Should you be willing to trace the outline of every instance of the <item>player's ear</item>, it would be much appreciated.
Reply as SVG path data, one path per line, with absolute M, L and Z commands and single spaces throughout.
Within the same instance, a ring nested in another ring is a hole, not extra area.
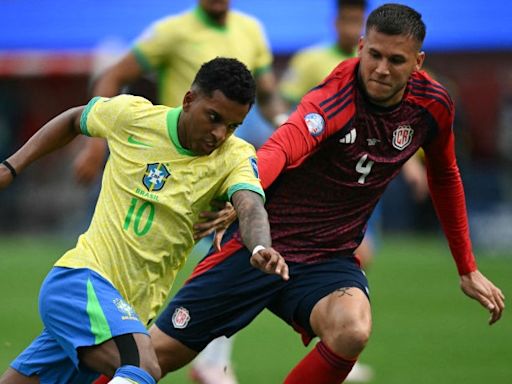
M 420 51 L 417 55 L 416 59 L 415 70 L 418 71 L 422 68 L 425 58 L 425 53 L 424 51 Z
M 184 111 L 188 111 L 189 110 L 191 105 L 196 98 L 197 96 L 197 92 L 193 90 L 189 90 L 185 95 L 183 101 L 183 109 Z
M 364 36 L 361 36 L 359 39 L 357 50 L 358 57 L 361 57 L 361 53 L 364 45 Z

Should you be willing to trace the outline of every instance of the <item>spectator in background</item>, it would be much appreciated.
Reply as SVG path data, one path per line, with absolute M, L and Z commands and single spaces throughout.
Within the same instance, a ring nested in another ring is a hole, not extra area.
M 286 106 L 279 97 L 275 76 L 272 69 L 272 57 L 262 25 L 254 17 L 230 9 L 230 0 L 198 0 L 198 6 L 193 10 L 163 18 L 149 27 L 136 42 L 130 51 L 117 62 L 100 74 L 93 88 L 93 95 L 112 96 L 117 94 L 126 86 L 133 83 L 146 73 L 156 74 L 158 101 L 164 105 L 177 106 L 181 104 L 184 96 L 201 64 L 217 56 L 234 57 L 246 64 L 256 78 L 256 88 L 257 106 L 263 117 L 275 128 L 286 119 Z M 202 383 L 227 384 L 237 383 L 230 365 L 231 342 L 227 339 L 220 338 L 198 358 L 194 366 L 193 377 Z M 96 180 L 103 167 L 107 150 L 105 142 L 101 139 L 88 139 L 75 161 L 75 172 L 77 180 L 82 183 L 90 183 Z

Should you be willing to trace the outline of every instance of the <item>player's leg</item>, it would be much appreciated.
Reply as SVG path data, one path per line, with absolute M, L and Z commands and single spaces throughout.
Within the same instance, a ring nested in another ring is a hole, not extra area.
M 41 334 L 12 362 L 10 367 L 0 379 L 0 383 L 5 384 L 32 384 L 41 382 L 46 383 L 64 384 L 72 382 L 89 382 L 99 375 L 86 369 L 80 373 L 65 351 L 59 344 L 54 337 L 49 334 L 47 330 L 43 330 Z M 88 380 L 77 381 L 79 377 Z
M 231 354 L 233 346 L 234 337 L 228 338 L 223 336 L 214 340 L 202 351 L 196 356 L 192 362 L 189 374 L 191 379 L 200 384 L 236 384 L 237 380 L 231 367 Z M 215 252 L 211 247 L 213 239 L 212 235 L 198 242 L 191 253 L 191 256 L 198 256 L 202 259 L 209 253 Z M 230 239 L 237 226 L 231 226 L 224 235 L 223 240 L 223 244 Z
M 231 366 L 231 355 L 234 337 L 228 338 L 223 336 L 214 340 L 193 360 L 190 375 L 193 380 L 200 384 L 236 384 L 237 381 Z
M 36 376 L 26 376 L 21 374 L 21 373 L 10 367 L 6 371 L 0 378 L 0 384 L 39 384 L 39 378 Z
M 153 383 L 160 377 L 160 371 L 150 337 L 146 334 L 139 333 L 118 335 L 98 346 L 82 347 L 78 348 L 79 361 L 93 371 L 99 372 L 110 377 L 118 377 L 127 378 L 138 383 Z
M 306 265 L 289 265 L 297 283 L 290 279 L 288 287 L 268 308 L 289 323 L 302 333 L 305 343 L 309 343 L 313 337 L 320 336 L 320 341 L 315 347 L 290 373 L 286 379 L 285 384 L 303 383 L 305 377 L 310 382 L 321 384 L 340 383 L 346 378 L 367 342 L 371 331 L 371 317 L 370 306 L 367 294 L 367 279 L 354 258 L 339 257 L 321 263 Z
M 271 299 L 286 283 L 279 276 L 266 274 L 251 266 L 249 252 L 244 248 L 231 249 L 229 244 L 225 244 L 222 252 L 210 255 L 198 264 L 191 277 L 174 297 L 150 330 L 153 342 L 162 371 L 162 375 L 179 368 L 189 362 L 214 339 L 223 335 L 229 337 L 252 321 L 265 307 Z
M 147 331 L 135 312 L 110 282 L 92 270 L 86 269 L 54 268 L 42 285 L 39 304 L 42 319 L 49 333 L 53 336 L 77 369 L 81 371 L 88 370 L 115 377 L 119 377 L 118 382 L 128 379 L 135 383 L 153 384 L 160 378 L 160 369 Z

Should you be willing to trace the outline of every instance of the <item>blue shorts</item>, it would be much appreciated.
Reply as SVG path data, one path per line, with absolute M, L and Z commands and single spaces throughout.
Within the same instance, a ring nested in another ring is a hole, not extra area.
M 156 321 L 156 325 L 164 332 L 195 351 L 200 351 L 212 340 L 223 335 L 229 337 L 249 324 L 263 309 L 267 308 L 302 334 L 305 345 L 315 336 L 309 322 L 310 315 L 315 304 L 325 296 L 342 287 L 357 287 L 369 295 L 368 282 L 355 257 L 336 257 L 316 264 L 289 263 L 290 277 L 289 281 L 283 281 L 279 276 L 266 274 L 250 265 L 250 253 L 245 247 L 226 257 L 218 258 L 225 251 L 224 247 L 223 252 L 209 255 L 200 262 L 191 277 L 171 301 Z
M 115 336 L 130 333 L 148 333 L 134 311 L 110 282 L 94 271 L 82 268 L 77 269 L 54 267 L 43 282 L 39 297 L 39 309 L 44 328 L 42 334 L 12 362 L 11 367 L 26 376 L 38 375 L 41 383 L 80 383 L 98 375 L 80 366 L 76 348 L 101 344 Z

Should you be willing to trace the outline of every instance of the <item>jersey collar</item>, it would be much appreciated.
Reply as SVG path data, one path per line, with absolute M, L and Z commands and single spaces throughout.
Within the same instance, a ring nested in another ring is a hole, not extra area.
M 178 123 L 179 117 L 182 111 L 182 106 L 170 109 L 167 114 L 167 128 L 169 136 L 172 142 L 179 153 L 184 155 L 191 156 L 198 156 L 195 153 L 187 149 L 182 146 L 179 140 L 178 131 Z
M 227 29 L 227 24 L 225 25 L 221 25 L 216 22 L 199 6 L 197 6 L 194 12 L 196 16 L 202 23 L 211 28 L 215 29 L 219 31 L 226 31 Z

